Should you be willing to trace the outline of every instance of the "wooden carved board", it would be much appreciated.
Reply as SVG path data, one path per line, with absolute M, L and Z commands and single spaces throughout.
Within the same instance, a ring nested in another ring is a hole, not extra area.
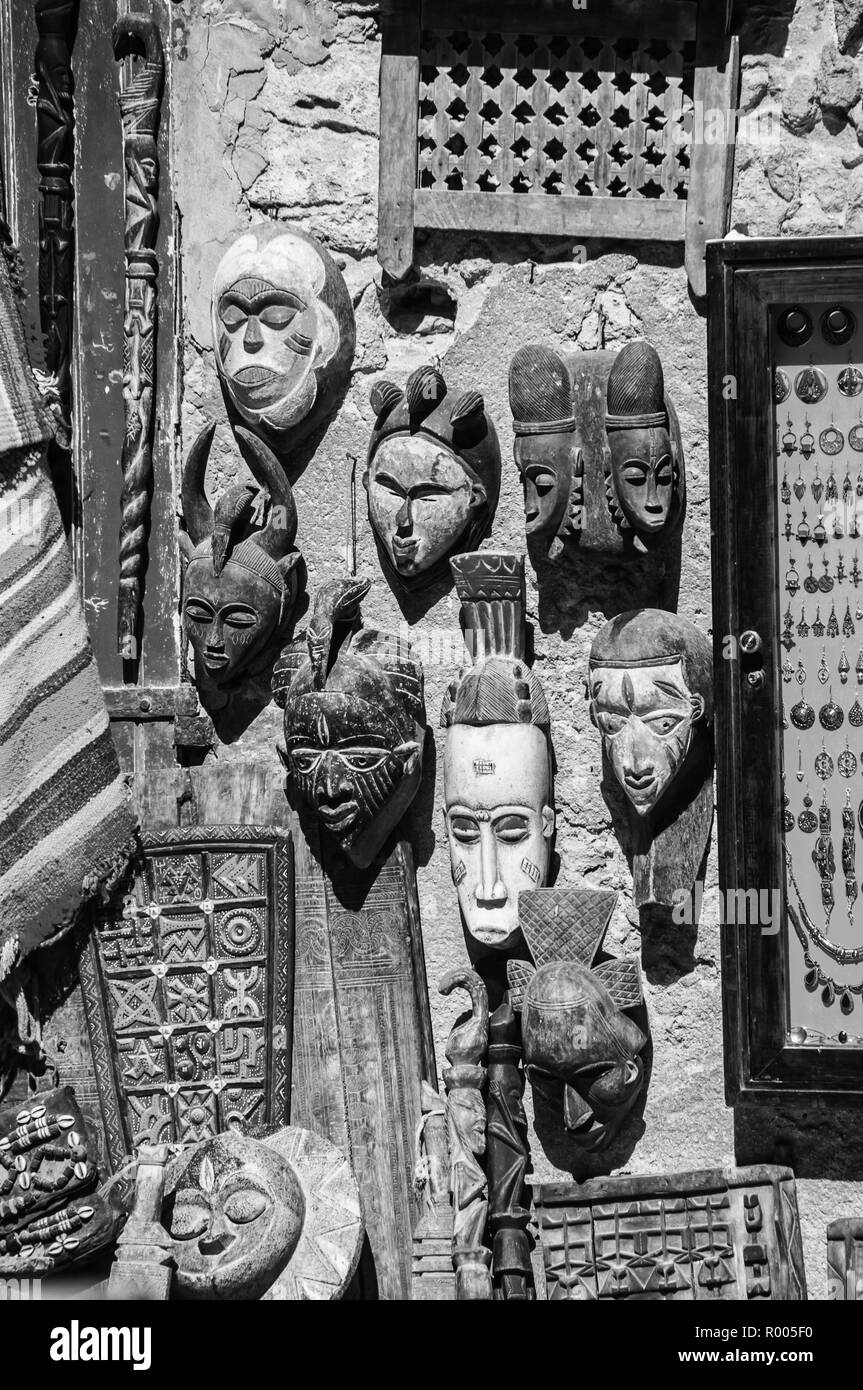
M 295 1004 L 293 1069 L 294 1122 L 324 1135 L 350 1155 L 357 1178 L 381 1298 L 410 1298 L 412 1234 L 419 1213 L 413 1187 L 416 1133 L 420 1117 L 421 1081 L 436 1076 L 414 870 L 409 845 L 400 841 L 383 863 L 363 872 L 319 842 L 314 826 L 303 818 L 307 839 L 297 835 Z
M 279 829 L 247 825 L 183 828 L 143 836 L 143 861 L 126 896 L 101 915 L 81 960 L 81 978 L 109 1162 L 113 1169 L 140 1143 L 195 1142 L 226 1129 L 231 1122 L 284 1124 L 288 1122 L 293 970 L 293 874 L 291 838 Z
M 863 1221 L 858 1218 L 842 1218 L 829 1224 L 827 1230 L 828 1298 L 832 1301 L 863 1301 Z
M 787 1168 L 758 1166 L 750 1168 L 715 1170 L 651 1177 L 620 1177 L 591 1180 L 581 1184 L 543 1184 L 534 1189 L 549 1299 L 593 1300 L 806 1300 L 806 1287 L 794 1176 Z

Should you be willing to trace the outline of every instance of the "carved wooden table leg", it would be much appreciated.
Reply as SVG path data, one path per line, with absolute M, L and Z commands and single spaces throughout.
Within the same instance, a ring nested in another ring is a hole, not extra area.
M 487 1168 L 489 1188 L 489 1222 L 493 1243 L 493 1269 L 495 1297 L 499 1299 L 525 1301 L 535 1298 L 530 1260 L 531 1240 L 527 1232 L 531 1212 L 525 1204 L 525 1178 L 530 1162 L 527 1122 L 523 1105 L 524 1076 L 519 1064 L 522 1052 L 519 1021 L 507 996 L 491 1017 L 489 1028 L 487 1112 Z

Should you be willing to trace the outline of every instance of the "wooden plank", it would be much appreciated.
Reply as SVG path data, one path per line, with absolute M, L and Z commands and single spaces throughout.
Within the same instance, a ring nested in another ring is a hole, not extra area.
M 395 280 L 402 280 L 412 266 L 414 237 L 413 196 L 417 174 L 417 138 L 420 33 L 419 0 L 400 0 L 382 17 L 382 49 L 380 69 L 380 110 L 378 258 L 383 270 Z
M 509 32 L 523 34 L 579 34 L 615 40 L 621 37 L 674 35 L 675 40 L 693 40 L 696 35 L 697 0 L 604 0 L 601 6 L 592 3 L 585 9 L 574 10 L 568 0 L 539 4 L 534 0 L 509 0 L 505 7 L 473 0 L 463 4 L 456 0 L 423 4 L 423 25 L 436 31 Z
M 737 102 L 739 89 L 739 41 L 736 35 L 727 38 L 724 31 L 725 16 L 719 5 L 702 4 L 699 10 L 694 89 L 695 122 L 690 155 L 690 177 L 686 208 L 686 239 L 685 264 L 693 294 L 700 298 L 706 295 L 705 247 L 707 240 L 723 237 L 728 228 L 733 178 Z M 718 141 L 710 138 L 720 120 L 724 128 L 724 139 Z
M 684 241 L 686 204 L 681 200 L 563 196 L 538 196 L 498 193 L 444 193 L 416 189 L 414 196 L 414 222 L 417 227 L 439 230 L 468 230 L 477 232 L 592 237 L 656 241 Z

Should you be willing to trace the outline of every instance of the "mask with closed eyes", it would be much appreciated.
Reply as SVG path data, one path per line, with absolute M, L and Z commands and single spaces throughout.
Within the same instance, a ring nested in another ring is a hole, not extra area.
M 475 552 L 452 562 L 465 630 L 474 663 L 449 687 L 440 719 L 447 731 L 444 760 L 445 815 L 453 877 L 467 933 L 484 946 L 504 950 L 519 942 L 518 893 L 546 882 L 554 827 L 553 792 L 548 709 L 539 681 L 524 660 L 524 557 L 495 552 Z
M 358 867 L 368 867 L 416 795 L 421 777 L 425 722 L 422 668 L 412 657 L 409 645 L 396 635 L 370 630 L 356 630 L 359 604 L 370 583 L 347 577 L 324 587 L 318 595 L 304 645 L 282 659 L 274 684 L 278 700 L 284 704 L 285 762 L 290 787 L 316 814 L 322 826 Z
M 619 528 L 633 530 L 641 540 L 654 537 L 668 529 L 679 519 L 681 508 L 680 470 L 677 450 L 669 434 L 669 416 L 665 398 L 663 369 L 658 354 L 649 343 L 638 341 L 626 345 L 614 361 L 607 383 L 607 408 L 605 424 L 608 446 L 606 461 L 606 486 L 609 508 Z
M 212 325 L 216 364 L 224 389 L 241 419 L 277 446 L 308 432 L 335 402 L 347 379 L 355 347 L 355 322 L 349 294 L 339 269 L 320 242 L 301 231 L 268 221 L 241 234 L 224 255 L 215 273 L 212 296 Z

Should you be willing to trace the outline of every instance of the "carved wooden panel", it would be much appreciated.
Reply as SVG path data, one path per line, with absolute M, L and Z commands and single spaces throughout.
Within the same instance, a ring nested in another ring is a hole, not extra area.
M 863 1301 L 863 1220 L 856 1218 L 843 1218 L 829 1224 L 827 1231 L 828 1300 Z
M 279 830 L 249 825 L 186 828 L 143 836 L 143 861 L 123 897 L 102 913 L 81 962 L 81 976 L 109 1160 L 113 1167 L 139 1144 L 197 1141 L 226 1129 L 231 1122 L 284 1124 L 288 1121 L 293 971 L 293 876 L 291 836 Z
M 736 96 L 737 42 L 724 34 L 722 6 L 699 9 L 695 0 L 665 0 L 645 6 L 614 0 L 587 13 L 560 5 L 454 3 L 444 0 L 389 0 L 383 15 L 380 223 L 379 254 L 384 269 L 399 279 L 411 265 L 413 227 L 658 239 L 687 241 L 687 267 L 698 294 L 704 292 L 703 238 L 724 234 L 733 141 L 715 137 L 709 150 L 694 112 L 699 105 L 724 114 Z M 691 219 L 686 210 L 690 195 L 697 208 Z
M 294 1022 L 293 1121 L 327 1137 L 350 1156 L 358 1180 L 380 1297 L 409 1298 L 411 1285 L 412 1232 L 420 1211 L 413 1186 L 416 1134 L 421 1112 L 421 1082 L 436 1077 L 414 871 L 409 845 L 398 842 L 386 858 L 364 871 L 353 867 L 345 857 L 320 843 L 315 820 L 302 818 L 307 838 L 297 838 L 296 935 L 296 988 Z
M 642 1299 L 684 1300 L 798 1300 L 807 1298 L 794 1175 L 786 1168 L 760 1166 L 749 1168 L 705 1171 L 663 1176 L 596 1179 L 580 1184 L 543 1184 L 534 1189 L 549 1298 L 577 1301 Z

